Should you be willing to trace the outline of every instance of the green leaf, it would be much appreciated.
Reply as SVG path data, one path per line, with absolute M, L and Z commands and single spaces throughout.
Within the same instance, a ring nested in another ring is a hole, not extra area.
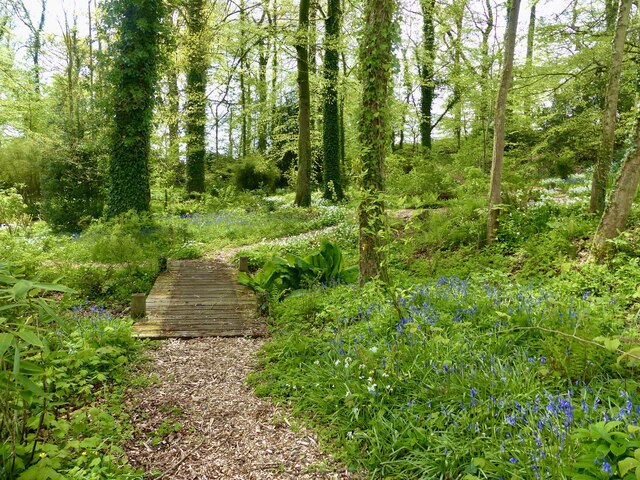
M 628 457 L 618 462 L 618 466 L 620 473 L 620 475 L 624 477 L 628 471 L 639 466 L 640 466 L 640 462 L 634 458 Z
M 630 364 L 634 364 L 638 362 L 639 360 L 632 357 L 640 357 L 640 347 L 636 347 L 631 349 L 619 356 L 617 360 L 617 364 L 620 364 L 623 360 L 627 359 L 628 360 Z
M 22 330 L 17 332 L 17 336 L 24 340 L 27 344 L 40 347 L 44 347 L 43 343 L 37 334 L 32 331 L 28 330 Z
M 0 333 L 0 357 L 2 357 L 12 344 L 14 340 L 14 336 L 8 333 Z
M 608 338 L 604 340 L 604 345 L 606 349 L 612 352 L 616 351 L 620 345 L 620 340 L 616 339 L 610 339 Z
M 14 284 L 10 291 L 13 298 L 18 299 L 25 299 L 30 290 L 32 290 L 34 286 L 33 282 L 26 280 L 20 280 Z
M 46 392 L 42 388 L 26 377 L 20 374 L 16 374 L 15 377 L 18 382 L 29 391 L 38 396 L 42 397 L 46 396 Z
M 627 449 L 626 445 L 621 445 L 617 443 L 612 443 L 610 446 L 610 451 L 617 457 L 624 455 Z
M 56 472 L 53 468 L 48 465 L 41 465 L 42 462 L 39 463 L 30 467 L 19 476 L 17 480 L 64 480 L 64 476 Z

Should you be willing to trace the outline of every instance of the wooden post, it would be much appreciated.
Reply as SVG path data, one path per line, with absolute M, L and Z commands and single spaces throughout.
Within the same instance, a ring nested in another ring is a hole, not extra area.
M 146 294 L 142 293 L 133 293 L 131 300 L 131 318 L 143 318 L 146 314 Z
M 239 271 L 242 272 L 249 272 L 248 257 L 245 256 L 241 256 L 239 259 Z
M 158 262 L 158 266 L 159 272 L 165 272 L 167 269 L 167 258 L 165 257 L 159 257 Z

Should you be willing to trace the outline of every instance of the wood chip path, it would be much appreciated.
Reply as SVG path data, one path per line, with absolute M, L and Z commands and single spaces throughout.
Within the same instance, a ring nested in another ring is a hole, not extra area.
M 321 479 L 350 480 L 358 478 L 321 451 L 315 435 L 305 427 L 297 427 L 285 411 L 272 405 L 268 400 L 258 398 L 246 382 L 246 376 L 255 366 L 255 355 L 264 341 L 258 338 L 212 338 L 166 340 L 150 353 L 152 360 L 138 375 L 154 379 L 148 387 L 131 391 L 124 406 L 135 428 L 135 436 L 124 449 L 131 464 L 147 471 L 145 478 L 161 478 L 177 480 L 315 480 Z
M 136 375 L 150 380 L 145 388 L 131 388 L 122 407 L 134 425 L 134 436 L 125 447 L 125 453 L 132 465 L 143 470 L 148 479 L 197 480 L 354 480 L 360 479 L 321 450 L 314 432 L 296 424 L 284 409 L 275 406 L 267 399 L 258 398 L 245 379 L 256 366 L 256 356 L 265 340 L 244 336 L 263 332 L 255 316 L 255 299 L 237 287 L 235 269 L 225 262 L 228 256 L 221 255 L 214 259 L 170 263 L 168 273 L 160 277 L 148 298 L 148 317 L 134 327 L 139 337 L 180 337 L 161 342 L 149 350 L 150 359 Z

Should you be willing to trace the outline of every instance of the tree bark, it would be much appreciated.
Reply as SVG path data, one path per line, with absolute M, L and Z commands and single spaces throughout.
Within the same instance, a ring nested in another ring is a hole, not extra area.
M 605 254 L 606 241 L 617 237 L 624 229 L 631 210 L 632 205 L 636 195 L 640 181 L 640 116 L 636 115 L 635 144 L 634 151 L 627 156 L 618 175 L 615 185 L 594 237 L 591 252 L 593 258 L 599 259 Z
M 340 127 L 338 105 L 338 88 L 339 62 L 338 44 L 340 36 L 341 18 L 340 0 L 329 0 L 326 24 L 324 71 L 325 89 L 323 99 L 323 170 L 324 198 L 331 200 L 342 200 L 344 196 L 340 172 Z
M 268 103 L 267 95 L 268 95 L 267 75 L 268 53 L 270 48 L 268 32 L 259 40 L 259 60 L 258 83 L 257 88 L 260 113 L 257 127 L 258 143 L 257 147 L 260 154 L 265 155 L 267 148 L 267 133 Z M 264 23 L 265 15 L 263 15 L 260 24 L 260 28 L 264 27 Z
M 455 21 L 456 33 L 453 48 L 453 97 L 456 102 L 454 106 L 454 135 L 456 139 L 456 147 L 458 152 L 461 147 L 463 124 L 462 114 L 463 112 L 463 104 L 462 100 L 463 82 L 461 78 L 462 74 L 462 62 L 463 48 L 462 41 L 464 12 L 468 2 L 465 0 L 457 6 L 455 13 Z
M 508 20 L 505 38 L 505 46 L 502 76 L 496 103 L 492 162 L 490 186 L 487 231 L 487 242 L 492 242 L 495 237 L 498 226 L 498 206 L 501 202 L 501 184 L 505 139 L 506 111 L 507 101 L 512 74 L 520 0 L 511 0 L 508 12 Z
M 388 107 L 390 92 L 392 58 L 392 20 L 396 5 L 394 0 L 366 0 L 364 12 L 365 17 L 364 28 L 360 48 L 360 59 L 362 79 L 362 104 L 360 124 L 360 135 L 362 170 L 362 199 L 358 207 L 359 227 L 359 261 L 360 275 L 363 280 L 377 277 L 387 281 L 385 229 L 385 210 L 382 194 L 384 189 L 383 180 L 383 169 L 390 138 L 388 120 Z
M 297 79 L 299 94 L 299 101 L 298 124 L 299 129 L 298 146 L 298 165 L 297 186 L 295 204 L 302 207 L 310 207 L 311 199 L 311 149 L 310 126 L 311 105 L 310 98 L 308 41 L 309 29 L 309 14 L 310 0 L 300 0 L 299 15 L 299 22 L 296 47 L 297 57 Z
M 600 260 L 606 252 L 606 241 L 617 237 L 625 228 L 640 182 L 640 54 L 637 54 L 635 59 L 636 75 L 635 139 L 633 149 L 626 156 L 595 234 L 591 249 L 591 259 Z
M 187 177 L 187 193 L 202 193 L 205 189 L 205 135 L 206 113 L 206 93 L 208 62 L 207 47 L 205 39 L 206 18 L 205 13 L 205 0 L 189 0 L 187 5 L 186 18 L 188 40 L 187 61 L 186 91 L 185 126 L 187 150 L 187 163 L 186 167 Z
M 179 94 L 177 56 L 174 52 L 170 52 L 169 64 L 167 68 L 168 98 L 168 159 L 172 167 L 178 166 L 179 160 L 179 146 L 180 142 L 179 125 L 179 105 L 180 101 Z M 178 28 L 177 22 L 173 22 L 173 12 L 170 12 L 169 19 L 169 24 L 172 31 Z
M 420 121 L 421 143 L 424 148 L 431 149 L 432 143 L 431 135 L 432 133 L 432 110 L 435 90 L 434 73 L 435 45 L 435 31 L 434 20 L 435 0 L 421 0 L 421 4 L 423 19 L 423 46 L 420 56 L 421 98 L 421 110 Z
M 590 202 L 590 209 L 592 213 L 601 212 L 605 207 L 606 185 L 611 166 L 614 149 L 617 108 L 625 42 L 628 28 L 632 0 L 622 0 L 620 8 L 612 46 L 612 56 L 609 73 L 609 78 L 602 119 L 602 129 L 601 136 L 592 183 Z
M 491 96 L 490 81 L 490 75 L 491 67 L 493 62 L 489 53 L 489 39 L 494 27 L 494 19 L 492 7 L 490 0 L 485 0 L 486 18 L 486 28 L 482 30 L 480 86 L 481 91 L 480 106 L 480 117 L 483 140 L 483 148 L 482 169 L 488 170 L 488 144 L 490 115 L 490 100 Z
M 527 39 L 526 62 L 526 66 L 530 67 L 532 63 L 534 46 L 535 33 L 536 17 L 536 3 L 532 3 L 530 10 L 530 14 L 528 30 Z

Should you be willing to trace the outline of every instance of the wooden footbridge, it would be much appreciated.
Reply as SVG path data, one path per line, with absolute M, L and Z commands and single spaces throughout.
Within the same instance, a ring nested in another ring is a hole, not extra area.
M 138 320 L 133 327 L 135 336 L 142 338 L 184 338 L 218 336 L 260 336 L 264 334 L 264 326 L 257 316 L 256 300 L 252 292 L 237 283 L 237 272 L 231 265 L 215 260 L 169 260 L 167 271 L 161 273 L 146 300 L 146 316 Z

